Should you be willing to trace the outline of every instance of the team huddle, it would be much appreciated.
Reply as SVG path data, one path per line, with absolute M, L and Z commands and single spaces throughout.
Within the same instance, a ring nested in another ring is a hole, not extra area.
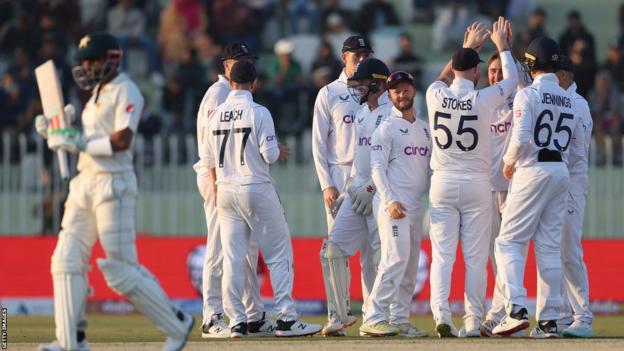
M 358 319 L 351 313 L 349 258 L 359 250 L 363 298 L 361 336 L 425 337 L 428 333 L 410 323 L 410 307 L 417 275 L 423 220 L 429 221 L 432 256 L 430 279 L 432 312 L 438 337 L 520 336 L 529 326 L 524 275 L 528 243 L 533 239 L 538 272 L 537 325 L 529 335 L 538 338 L 593 336 L 586 269 L 581 244 L 583 214 L 588 188 L 588 153 L 592 124 L 587 102 L 575 92 L 574 66 L 551 38 L 534 39 L 520 64 L 511 54 L 512 23 L 501 17 L 489 28 L 478 22 L 467 28 L 462 45 L 426 92 L 428 123 L 420 119 L 413 103 L 418 89 L 412 76 L 404 71 L 391 72 L 383 62 L 372 57 L 373 49 L 365 36 L 351 36 L 344 41 L 341 56 L 345 66 L 340 77 L 320 90 L 314 108 L 312 139 L 314 161 L 327 213 L 328 235 L 320 250 L 329 319 L 323 327 L 301 321 L 293 303 L 293 253 L 287 221 L 269 171 L 270 164 L 288 157 L 290 151 L 278 143 L 270 111 L 253 101 L 257 59 L 243 43 L 228 44 L 222 57 L 223 73 L 203 97 L 197 117 L 198 161 L 195 165 L 198 189 L 204 200 L 208 236 L 203 275 L 203 319 L 201 329 L 203 338 L 238 338 L 248 336 L 342 336 Z M 77 85 L 93 94 L 82 113 L 83 133 L 71 130 L 50 132 L 49 116 L 37 116 L 36 127 L 51 149 L 79 153 L 79 175 L 72 179 L 59 239 L 52 260 L 57 340 L 40 350 L 87 350 L 85 308 L 88 291 L 87 264 L 93 244 L 99 239 L 107 258 L 96 261 L 111 289 L 125 296 L 168 337 L 164 350 L 182 350 L 194 326 L 193 317 L 172 306 L 156 279 L 136 259 L 134 216 L 137 192 L 130 149 L 144 100 L 133 82 L 117 69 L 121 52 L 114 36 L 95 32 L 81 40 L 75 59 L 81 64 L 73 69 Z M 458 330 L 453 323 L 449 302 L 451 272 L 460 240 L 466 269 L 463 326 Z M 269 269 L 278 317 L 273 321 L 263 306 L 256 272 L 260 250 Z M 497 50 L 487 61 L 489 87 L 474 89 L 480 78 L 480 52 L 489 38 Z M 487 258 L 495 268 L 496 280 L 491 308 L 486 312 Z M 425 219 L 425 193 L 429 191 L 429 216 Z M 65 117 L 71 119 L 73 108 L 66 108 Z

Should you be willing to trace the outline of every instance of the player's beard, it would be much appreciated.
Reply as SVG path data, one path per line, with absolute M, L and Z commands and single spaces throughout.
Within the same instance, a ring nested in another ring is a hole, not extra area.
M 395 106 L 400 112 L 406 111 L 412 108 L 414 100 L 413 98 L 410 98 L 406 100 L 400 100 Z

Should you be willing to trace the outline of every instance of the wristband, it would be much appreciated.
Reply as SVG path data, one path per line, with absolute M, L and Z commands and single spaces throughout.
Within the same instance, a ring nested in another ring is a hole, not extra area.
M 84 151 L 89 154 L 93 156 L 113 156 L 113 151 L 109 136 L 102 136 L 87 142 Z

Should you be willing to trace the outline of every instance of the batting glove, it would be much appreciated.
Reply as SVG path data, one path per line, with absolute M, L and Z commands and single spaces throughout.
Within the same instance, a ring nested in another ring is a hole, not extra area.
M 48 129 L 50 128 L 50 124 L 49 120 L 50 118 L 42 114 L 40 114 L 35 117 L 35 130 L 43 139 L 47 139 L 48 135 Z M 71 104 L 69 104 L 64 107 L 64 114 L 65 120 L 67 125 L 71 125 L 75 120 L 75 107 Z
M 352 208 L 356 214 L 367 216 L 372 213 L 372 203 L 374 195 L 376 191 L 374 184 L 370 183 L 366 184 L 359 187 L 355 192 L 354 197 L 352 197 Z
M 73 128 L 68 128 L 64 129 L 58 129 L 50 131 L 48 138 L 48 147 L 54 151 L 58 150 L 62 150 L 67 151 L 73 153 L 77 153 L 84 150 L 86 145 L 86 141 L 78 130 Z

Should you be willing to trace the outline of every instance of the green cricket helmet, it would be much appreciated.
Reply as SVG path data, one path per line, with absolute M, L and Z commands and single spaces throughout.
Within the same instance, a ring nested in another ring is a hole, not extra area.
M 91 90 L 99 83 L 109 78 L 115 74 L 120 62 L 122 51 L 116 38 L 111 34 L 104 32 L 94 32 L 83 37 L 80 41 L 74 57 L 78 64 L 72 71 L 74 79 L 79 87 L 84 90 Z M 99 66 L 92 64 L 86 68 L 82 65 L 85 60 L 97 60 L 103 58 L 103 63 Z

